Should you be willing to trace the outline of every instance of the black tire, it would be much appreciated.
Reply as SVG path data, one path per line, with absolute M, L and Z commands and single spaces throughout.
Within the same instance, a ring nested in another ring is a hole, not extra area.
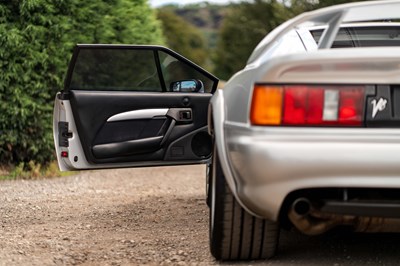
M 279 237 L 279 227 L 278 223 L 255 217 L 242 208 L 231 192 L 227 184 L 219 162 L 218 155 L 214 151 L 212 170 L 210 184 L 210 243 L 211 254 L 218 260 L 254 260 L 271 258 L 275 254 Z

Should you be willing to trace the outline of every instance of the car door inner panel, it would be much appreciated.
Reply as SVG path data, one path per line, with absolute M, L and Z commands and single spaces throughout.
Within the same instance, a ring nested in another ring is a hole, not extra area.
M 59 94 L 59 100 L 69 100 L 83 152 L 88 163 L 95 165 L 106 165 L 122 163 L 150 161 L 158 162 L 162 161 L 175 162 L 185 161 L 202 162 L 211 156 L 211 139 L 207 132 L 207 112 L 209 102 L 219 80 L 209 73 L 180 55 L 166 48 L 157 46 L 93 45 L 76 45 L 69 67 L 64 91 Z M 68 148 L 68 121 L 58 121 L 59 147 Z

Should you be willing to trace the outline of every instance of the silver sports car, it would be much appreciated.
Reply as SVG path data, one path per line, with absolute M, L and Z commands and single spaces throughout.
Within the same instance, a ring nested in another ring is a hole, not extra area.
M 395 22 L 400 16 L 400 1 L 377 1 L 342 5 L 305 13 L 283 24 L 270 33 L 256 48 L 250 57 L 245 68 L 233 76 L 222 90 L 217 90 L 218 79 L 175 52 L 159 46 L 109 45 L 77 45 L 71 60 L 63 91 L 57 94 L 54 111 L 54 139 L 60 170 L 72 170 L 204 163 L 208 165 L 207 178 L 208 189 L 207 202 L 210 208 L 210 240 L 211 252 L 216 259 L 264 259 L 273 256 L 276 250 L 280 228 L 289 229 L 294 228 L 306 234 L 314 235 L 321 234 L 340 224 L 361 232 L 400 232 L 400 47 L 400 23 Z

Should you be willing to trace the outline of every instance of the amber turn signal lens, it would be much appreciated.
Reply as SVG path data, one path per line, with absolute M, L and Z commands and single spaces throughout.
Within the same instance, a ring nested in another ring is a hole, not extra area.
M 253 93 L 250 118 L 252 124 L 259 125 L 281 125 L 282 113 L 283 91 L 282 87 L 270 86 L 255 85 Z

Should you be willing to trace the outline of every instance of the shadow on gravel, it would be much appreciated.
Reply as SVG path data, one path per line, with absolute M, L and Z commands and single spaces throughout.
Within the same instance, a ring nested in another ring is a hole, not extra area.
M 347 232 L 345 230 L 329 232 L 325 235 L 314 237 L 305 236 L 297 233 L 282 232 L 279 254 L 275 258 L 276 262 L 286 263 L 296 261 L 300 261 L 310 265 L 336 265 L 398 265 L 400 261 L 400 254 L 398 250 L 400 239 L 400 234 L 367 234 Z
M 266 261 L 239 262 L 237 263 L 221 263 L 225 265 L 322 265 L 399 265 L 400 261 L 399 243 L 400 241 L 400 234 L 366 234 L 347 232 L 343 230 L 341 231 L 334 231 L 321 236 L 307 236 L 294 232 L 282 231 L 277 255 L 273 259 Z

